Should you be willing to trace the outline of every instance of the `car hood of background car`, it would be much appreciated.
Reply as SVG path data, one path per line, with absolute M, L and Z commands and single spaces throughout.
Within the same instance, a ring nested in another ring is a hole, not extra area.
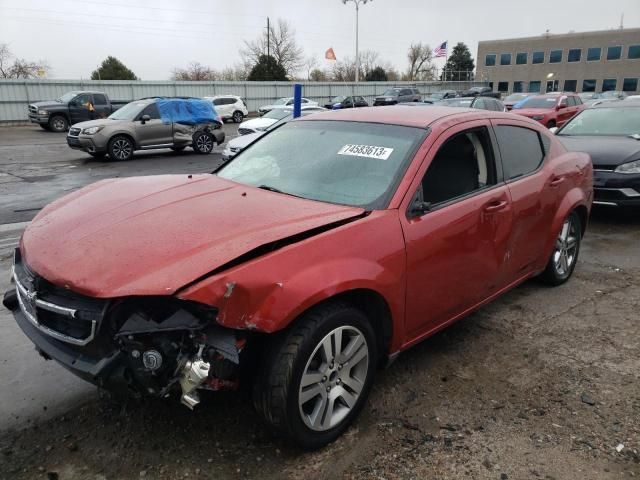
M 620 136 L 585 136 L 557 135 L 557 137 L 568 150 L 588 153 L 591 157 L 593 165 L 599 166 L 616 166 L 640 158 L 640 141 L 628 137 Z
M 267 118 L 262 117 L 249 120 L 240 124 L 239 129 L 245 128 L 250 129 L 262 128 L 266 128 L 274 124 L 278 120 L 271 118 Z
M 165 175 L 106 180 L 92 184 L 54 202 L 43 209 L 27 228 L 21 241 L 21 250 L 29 268 L 54 284 L 91 297 L 109 298 L 136 295 L 170 295 L 189 283 L 259 247 L 319 228 L 356 217 L 364 213 L 363 209 L 308 200 L 242 185 L 211 175 Z
M 42 109 L 46 109 L 48 107 L 60 107 L 66 105 L 62 103 L 55 101 L 42 101 L 38 102 L 34 102 L 30 104 Z
M 528 116 L 539 115 L 545 115 L 553 111 L 553 109 L 543 108 L 515 108 L 511 110 L 512 113 L 516 113 L 522 115 Z
M 260 131 L 252 133 L 238 136 L 229 141 L 228 144 L 229 148 L 237 148 L 244 149 L 248 145 L 258 138 L 262 136 L 267 132 L 264 131 Z

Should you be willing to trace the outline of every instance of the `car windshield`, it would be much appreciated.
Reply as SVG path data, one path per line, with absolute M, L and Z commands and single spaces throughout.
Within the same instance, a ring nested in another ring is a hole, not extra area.
M 274 109 L 265 114 L 262 118 L 268 118 L 272 119 L 279 120 L 283 118 L 292 113 L 292 109 L 288 108 L 277 108 L 279 109 Z
M 344 101 L 347 97 L 345 96 L 335 96 L 330 99 L 330 103 L 340 103 Z
M 218 172 L 220 177 L 243 184 L 275 190 L 288 194 L 314 200 L 373 209 L 384 208 L 393 193 L 416 149 L 427 133 L 425 129 L 393 125 L 357 122 L 329 121 L 294 121 L 282 126 L 251 145 Z
M 520 93 L 515 93 L 517 94 L 512 94 L 508 96 L 503 100 L 506 102 L 516 102 L 521 100 L 527 97 L 528 95 Z
M 395 96 L 399 95 L 400 89 L 398 88 L 387 89 L 383 94 L 383 96 Z
M 531 108 L 540 108 L 549 109 L 555 107 L 557 101 L 557 97 L 530 97 L 514 105 L 514 109 Z
M 66 103 L 70 102 L 73 98 L 77 96 L 79 92 L 77 91 L 72 91 L 64 94 L 56 100 L 57 102 Z
M 111 114 L 108 118 L 115 120 L 134 120 L 136 117 L 148 104 L 147 102 L 132 102 L 125 105 Z
M 445 99 L 438 102 L 438 105 L 444 106 L 455 107 L 462 107 L 471 108 L 472 103 L 474 99 L 472 98 L 466 98 L 462 97 L 464 98 Z
M 575 117 L 564 126 L 557 134 L 561 136 L 580 135 L 589 136 L 594 135 L 614 135 L 624 136 L 640 134 L 640 108 L 636 107 L 628 107 L 626 108 L 593 108 L 587 109 Z
M 274 104 L 272 105 L 285 105 L 289 100 L 289 98 L 281 98 L 272 103 Z

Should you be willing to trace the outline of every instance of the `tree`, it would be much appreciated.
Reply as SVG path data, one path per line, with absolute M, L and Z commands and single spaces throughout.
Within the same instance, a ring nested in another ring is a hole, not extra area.
M 468 81 L 473 80 L 473 72 L 475 65 L 469 49 L 463 42 L 459 42 L 454 48 L 445 65 L 441 75 L 441 80 Z
M 317 68 L 316 68 L 311 71 L 309 76 L 309 80 L 314 81 L 326 81 L 328 80 L 328 76 L 326 72 Z
M 174 68 L 172 72 L 172 79 L 178 81 L 212 81 L 218 79 L 218 74 L 211 67 L 203 65 L 198 62 L 192 62 L 184 69 L 178 68 Z
M 24 59 L 16 58 L 10 50 L 8 44 L 0 44 L 0 78 L 25 79 L 41 77 L 45 76 L 50 68 L 45 61 L 28 61 Z
M 93 71 L 91 75 L 91 80 L 138 80 L 138 77 L 118 59 L 112 56 L 108 56 L 102 63 L 99 68 Z
M 355 77 L 356 65 L 355 58 L 349 57 L 345 57 L 344 59 L 335 62 L 332 68 L 332 77 L 334 81 L 355 81 Z M 360 63 L 359 76 L 363 78 L 379 64 L 379 55 L 377 52 L 370 50 L 365 50 L 360 53 Z
M 269 32 L 265 31 L 255 40 L 250 42 L 245 41 L 245 48 L 240 51 L 245 60 L 253 64 L 259 63 L 261 57 L 268 54 L 274 58 L 277 64 L 281 65 L 284 69 L 287 76 L 292 76 L 304 65 L 304 51 L 297 43 L 295 37 L 295 30 L 286 20 L 278 19 L 277 24 L 270 23 Z
M 433 58 L 431 49 L 429 45 L 420 43 L 410 45 L 407 55 L 409 63 L 406 79 L 411 81 L 428 79 L 432 72 L 431 63 Z
M 307 71 L 307 80 L 311 80 L 311 72 L 317 67 L 318 63 L 315 55 L 314 55 L 307 57 L 305 61 L 305 67 Z
M 232 67 L 227 67 L 222 70 L 219 75 L 219 80 L 230 81 L 245 81 L 252 69 L 252 65 L 248 63 L 244 62 L 245 63 L 238 63 Z
M 365 80 L 368 81 L 387 81 L 388 79 L 387 74 L 384 68 L 378 66 L 366 73 Z
M 277 61 L 273 56 L 261 55 L 256 65 L 255 65 L 246 79 L 250 81 L 287 81 L 287 74 L 285 68 L 280 64 Z

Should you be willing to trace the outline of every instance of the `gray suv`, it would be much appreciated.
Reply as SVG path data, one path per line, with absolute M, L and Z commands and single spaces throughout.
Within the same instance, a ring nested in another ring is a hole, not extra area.
M 157 104 L 158 98 L 150 98 L 131 102 L 114 112 L 107 118 L 76 123 L 68 130 L 67 143 L 72 148 L 82 150 L 97 158 L 102 158 L 108 154 L 111 160 L 130 160 L 135 150 L 144 150 L 170 148 L 176 152 L 191 146 L 195 152 L 203 154 L 211 153 L 215 145 L 223 143 L 226 136 L 217 122 L 190 125 L 179 123 L 165 123 L 161 118 Z
M 422 99 L 421 95 L 418 89 L 414 87 L 394 87 L 387 90 L 380 96 L 376 97 L 373 104 L 374 106 L 385 105 L 392 105 L 405 102 L 420 102 Z

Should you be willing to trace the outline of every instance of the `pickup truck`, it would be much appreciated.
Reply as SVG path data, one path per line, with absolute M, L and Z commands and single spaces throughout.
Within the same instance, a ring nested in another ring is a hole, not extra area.
M 69 91 L 56 100 L 51 100 L 32 103 L 28 107 L 28 116 L 31 123 L 37 123 L 45 130 L 57 132 L 64 132 L 68 130 L 70 125 L 84 121 L 108 117 L 113 112 L 128 102 L 112 102 L 104 92 L 94 91 Z
M 495 92 L 489 87 L 471 87 L 470 89 L 463 92 L 460 96 L 465 97 L 470 97 L 483 96 L 496 98 L 501 100 L 501 95 L 499 92 Z

